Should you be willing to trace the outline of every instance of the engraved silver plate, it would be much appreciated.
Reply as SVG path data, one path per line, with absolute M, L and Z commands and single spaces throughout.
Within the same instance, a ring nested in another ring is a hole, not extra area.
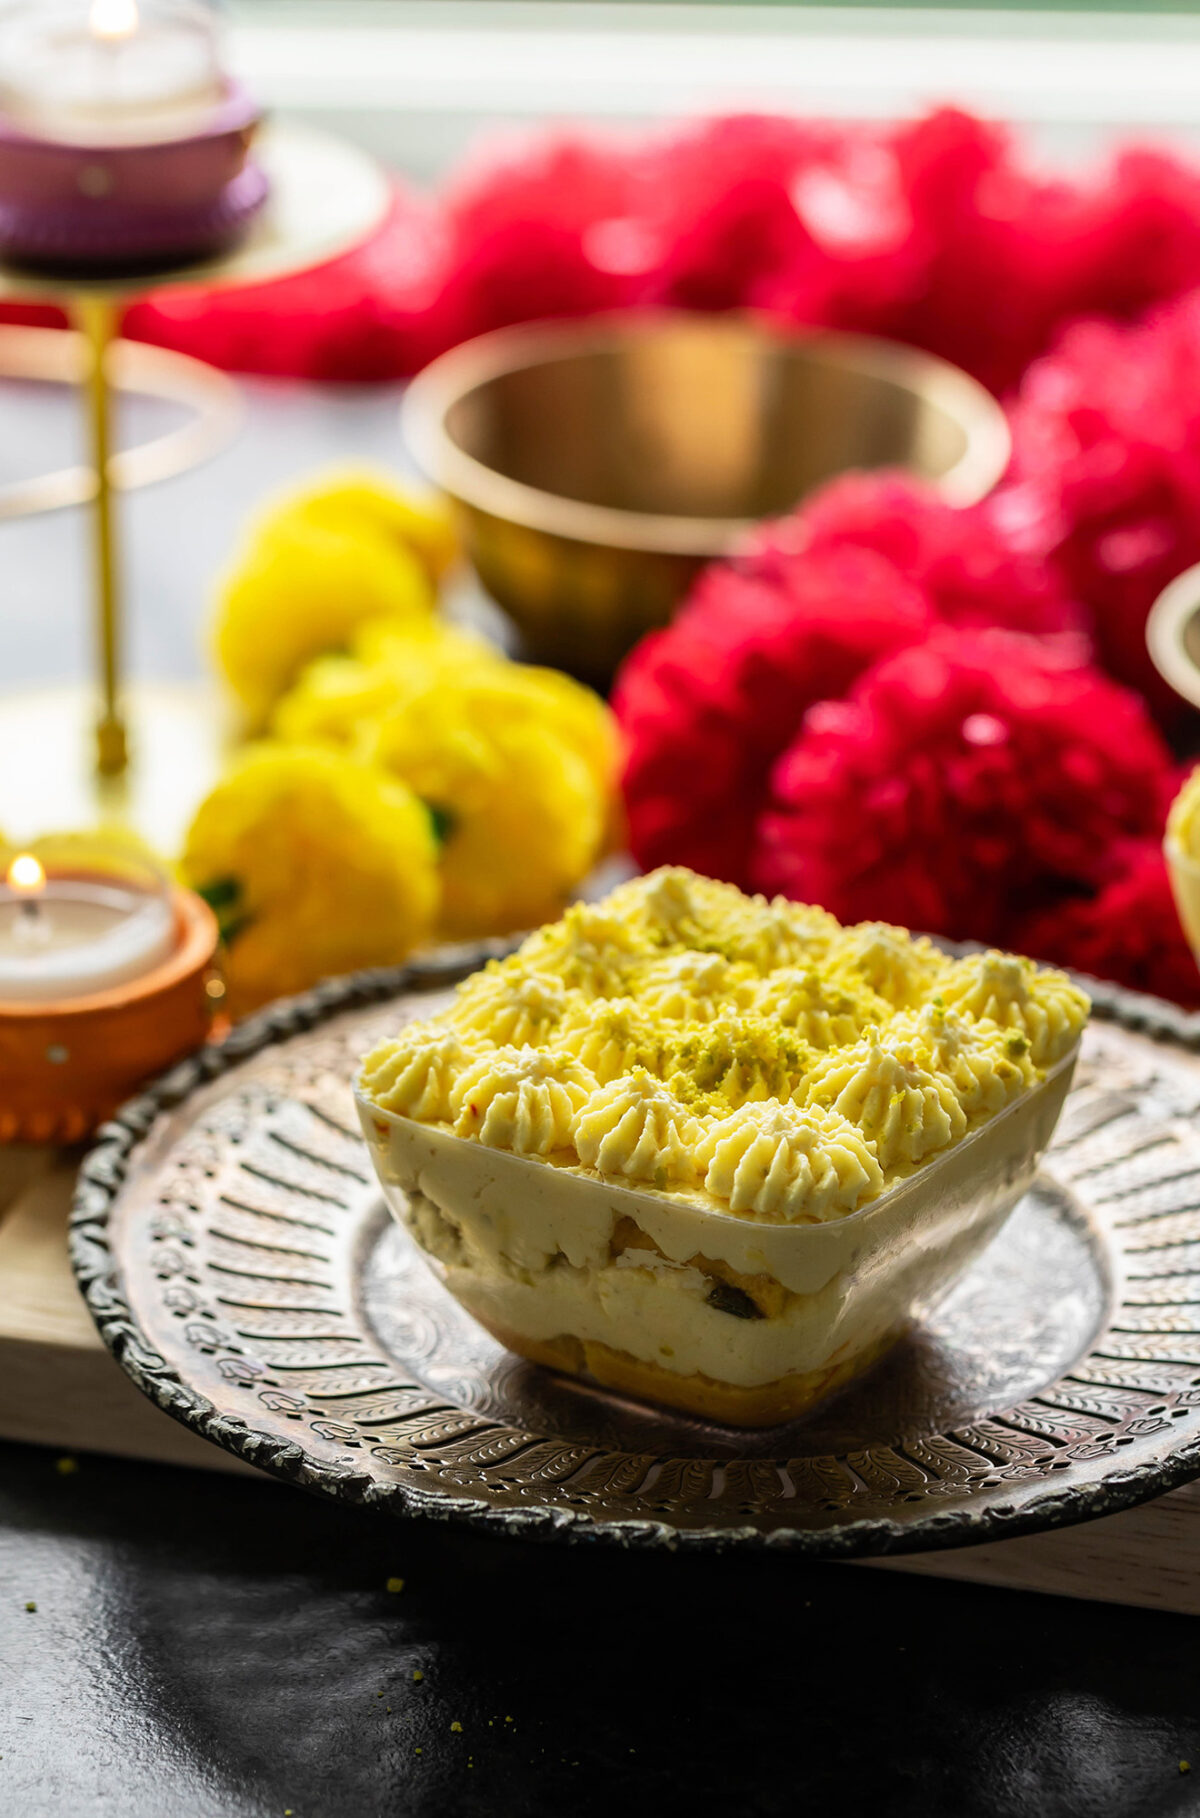
M 517 1534 L 667 1547 L 769 1545 L 841 1557 L 967 1544 L 1086 1519 L 1132 1505 L 1200 1473 L 1200 1019 L 1108 987 L 1089 986 L 1098 1001 L 1070 1100 L 1040 1179 L 997 1239 L 927 1322 L 864 1381 L 806 1422 L 762 1432 L 737 1431 L 638 1405 L 526 1364 L 499 1348 L 450 1300 L 384 1207 L 356 1126 L 348 1080 L 360 1052 L 407 1016 L 430 1014 L 450 974 L 442 966 L 335 984 L 242 1026 L 224 1046 L 203 1051 L 106 1126 L 83 1168 L 71 1235 L 75 1269 L 103 1337 L 134 1381 L 165 1410 L 244 1459 L 291 1481 L 395 1514 L 461 1519 Z

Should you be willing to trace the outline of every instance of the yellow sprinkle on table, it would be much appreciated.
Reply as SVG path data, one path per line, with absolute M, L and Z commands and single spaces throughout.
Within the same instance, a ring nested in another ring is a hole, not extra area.
M 414 1682 L 419 1683 L 423 1681 L 424 1675 L 422 1669 L 414 1669 L 412 1676 Z
M 456 1720 L 451 1722 L 450 1728 L 452 1732 L 462 1733 L 463 1729 L 462 1723 Z
M 36 1602 L 31 1600 L 25 1603 L 25 1611 L 31 1613 L 36 1613 L 37 1609 L 37 1605 Z
M 399 1594 L 404 1590 L 405 1582 L 404 1578 L 392 1576 L 388 1578 L 386 1582 L 386 1589 L 388 1593 L 395 1594 Z
M 1191 1766 L 1190 1762 L 1186 1760 L 1180 1760 L 1179 1765 L 1179 1772 L 1182 1774 L 1190 1772 Z
M 77 1473 L 80 1467 L 77 1459 L 71 1456 L 63 1456 L 56 1459 L 55 1468 L 58 1474 L 65 1476 Z

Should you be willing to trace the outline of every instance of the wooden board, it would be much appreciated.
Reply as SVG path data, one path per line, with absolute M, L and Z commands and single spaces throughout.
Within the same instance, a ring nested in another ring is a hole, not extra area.
M 0 1438 L 45 1444 L 65 1451 L 90 1450 L 171 1463 L 247 1472 L 252 1469 L 179 1425 L 143 1396 L 105 1349 L 74 1283 L 67 1254 L 66 1228 L 75 1171 L 44 1151 L 0 1151 Z
M 75 1286 L 67 1255 L 66 1225 L 73 1180 L 71 1166 L 46 1152 L 0 1150 L 0 1437 L 43 1444 L 65 1451 L 91 1450 L 155 1461 L 261 1475 L 171 1420 L 142 1395 L 103 1348 Z M 1200 1481 L 1135 1510 L 1079 1526 L 990 1545 L 870 1562 L 871 1569 L 900 1570 L 1200 1615 Z

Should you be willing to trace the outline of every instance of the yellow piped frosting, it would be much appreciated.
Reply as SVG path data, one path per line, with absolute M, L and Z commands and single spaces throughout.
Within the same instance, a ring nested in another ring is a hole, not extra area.
M 1036 1083 L 1038 1075 L 1031 1058 L 1029 1038 L 1021 1031 L 967 1021 L 937 1001 L 895 1019 L 888 1033 L 909 1041 L 920 1064 L 948 1076 L 969 1121 L 997 1114 L 1022 1091 Z
M 828 950 L 828 970 L 831 976 L 848 984 L 867 988 L 896 1008 L 912 1008 L 924 1000 L 951 963 L 926 937 L 914 938 L 905 929 L 876 921 L 843 929 Z
M 459 1078 L 450 1096 L 449 1113 L 456 1134 L 523 1155 L 546 1155 L 571 1148 L 574 1117 L 597 1087 L 593 1076 L 570 1056 L 528 1047 L 501 1047 L 476 1059 Z
M 480 973 L 474 975 L 459 986 L 455 1003 L 447 1018 L 459 1029 L 485 1035 L 491 1043 L 503 1046 L 536 1045 L 561 1023 L 568 1006 L 568 993 L 561 980 L 552 975 L 526 971 L 507 962 L 492 962 Z
M 640 1067 L 660 1076 L 666 1041 L 659 1024 L 632 998 L 581 999 L 565 1015 L 556 1035 L 556 1046 L 576 1056 L 602 1086 Z
M 872 1145 L 883 1170 L 910 1167 L 945 1148 L 965 1133 L 968 1119 L 949 1078 L 921 1062 L 911 1042 L 871 1030 L 860 1044 L 824 1059 L 804 1084 L 804 1099 L 808 1105 L 832 1109 L 858 1128 Z
M 442 1121 L 450 1117 L 451 1095 L 456 1080 L 475 1052 L 455 1030 L 434 1021 L 409 1024 L 398 1037 L 382 1042 L 363 1060 L 360 1081 L 375 1103 L 383 1109 L 424 1122 Z
M 989 1022 L 1002 1029 L 1019 1032 L 1028 1039 L 1032 1063 L 1038 1068 L 1051 1066 L 1069 1051 L 1089 1010 L 1089 999 L 1063 972 L 1039 969 L 1032 960 L 992 950 L 954 961 L 940 981 L 937 994 L 945 1006 L 978 1022 Z
M 655 1018 L 676 1023 L 707 1022 L 729 1007 L 747 1008 L 753 1003 L 758 977 L 748 965 L 732 963 L 716 952 L 684 950 L 642 965 L 630 981 L 639 1001 Z
M 653 949 L 637 930 L 611 912 L 610 905 L 577 904 L 568 909 L 562 919 L 535 932 L 520 946 L 514 959 L 529 968 L 559 977 L 566 987 L 589 996 L 621 996 L 628 980 Z
M 696 1156 L 706 1189 L 714 1198 L 725 1201 L 733 1212 L 775 1221 L 818 1222 L 850 1213 L 881 1190 L 883 1175 L 874 1151 L 856 1127 L 833 1111 L 801 1110 L 772 1100 L 746 1105 L 708 1128 Z
M 663 1083 L 640 1067 L 595 1092 L 574 1118 L 572 1133 L 580 1162 L 604 1175 L 648 1183 L 661 1188 L 690 1181 L 696 1176 L 696 1153 L 701 1137 L 701 1124 Z
M 678 1031 L 667 1041 L 663 1069 L 678 1096 L 704 1110 L 723 1112 L 751 1100 L 789 1100 L 812 1066 L 813 1052 L 795 1032 L 767 1018 L 727 1011 L 710 1023 Z
M 674 867 L 623 884 L 602 903 L 578 905 L 465 983 L 444 1015 L 381 1044 L 362 1066 L 361 1089 L 381 1109 L 453 1130 L 460 1137 L 611 1181 L 707 1203 L 748 1220 L 811 1222 L 843 1217 L 865 1205 L 1007 1107 L 1070 1051 L 1087 1017 L 1088 1000 L 1064 975 L 998 952 L 953 961 L 927 940 L 882 922 L 842 928 L 822 910 L 754 897 Z
M 790 967 L 777 970 L 760 981 L 753 997 L 753 1010 L 792 1030 L 814 1049 L 826 1050 L 856 1042 L 868 1027 L 889 1020 L 893 1006 L 865 985 L 827 978 L 813 968 Z

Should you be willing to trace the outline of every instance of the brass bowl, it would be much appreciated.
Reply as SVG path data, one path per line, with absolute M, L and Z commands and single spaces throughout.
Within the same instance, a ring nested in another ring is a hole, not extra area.
M 485 335 L 444 354 L 413 381 L 402 409 L 406 440 L 420 467 L 455 503 L 468 554 L 484 586 L 521 628 L 525 654 L 604 684 L 637 638 L 665 622 L 703 564 L 731 550 L 759 520 L 786 512 L 814 486 L 848 469 L 900 466 L 936 483 L 950 503 L 967 504 L 986 494 L 1006 468 L 1010 446 L 1006 421 L 997 401 L 969 376 L 933 356 L 877 339 L 819 331 L 797 332 L 749 317 L 640 312 L 526 325 Z
M 1152 607 L 1146 623 L 1147 648 L 1155 668 L 1168 685 L 1185 701 L 1200 709 L 1200 564 L 1182 572 L 1161 593 Z

